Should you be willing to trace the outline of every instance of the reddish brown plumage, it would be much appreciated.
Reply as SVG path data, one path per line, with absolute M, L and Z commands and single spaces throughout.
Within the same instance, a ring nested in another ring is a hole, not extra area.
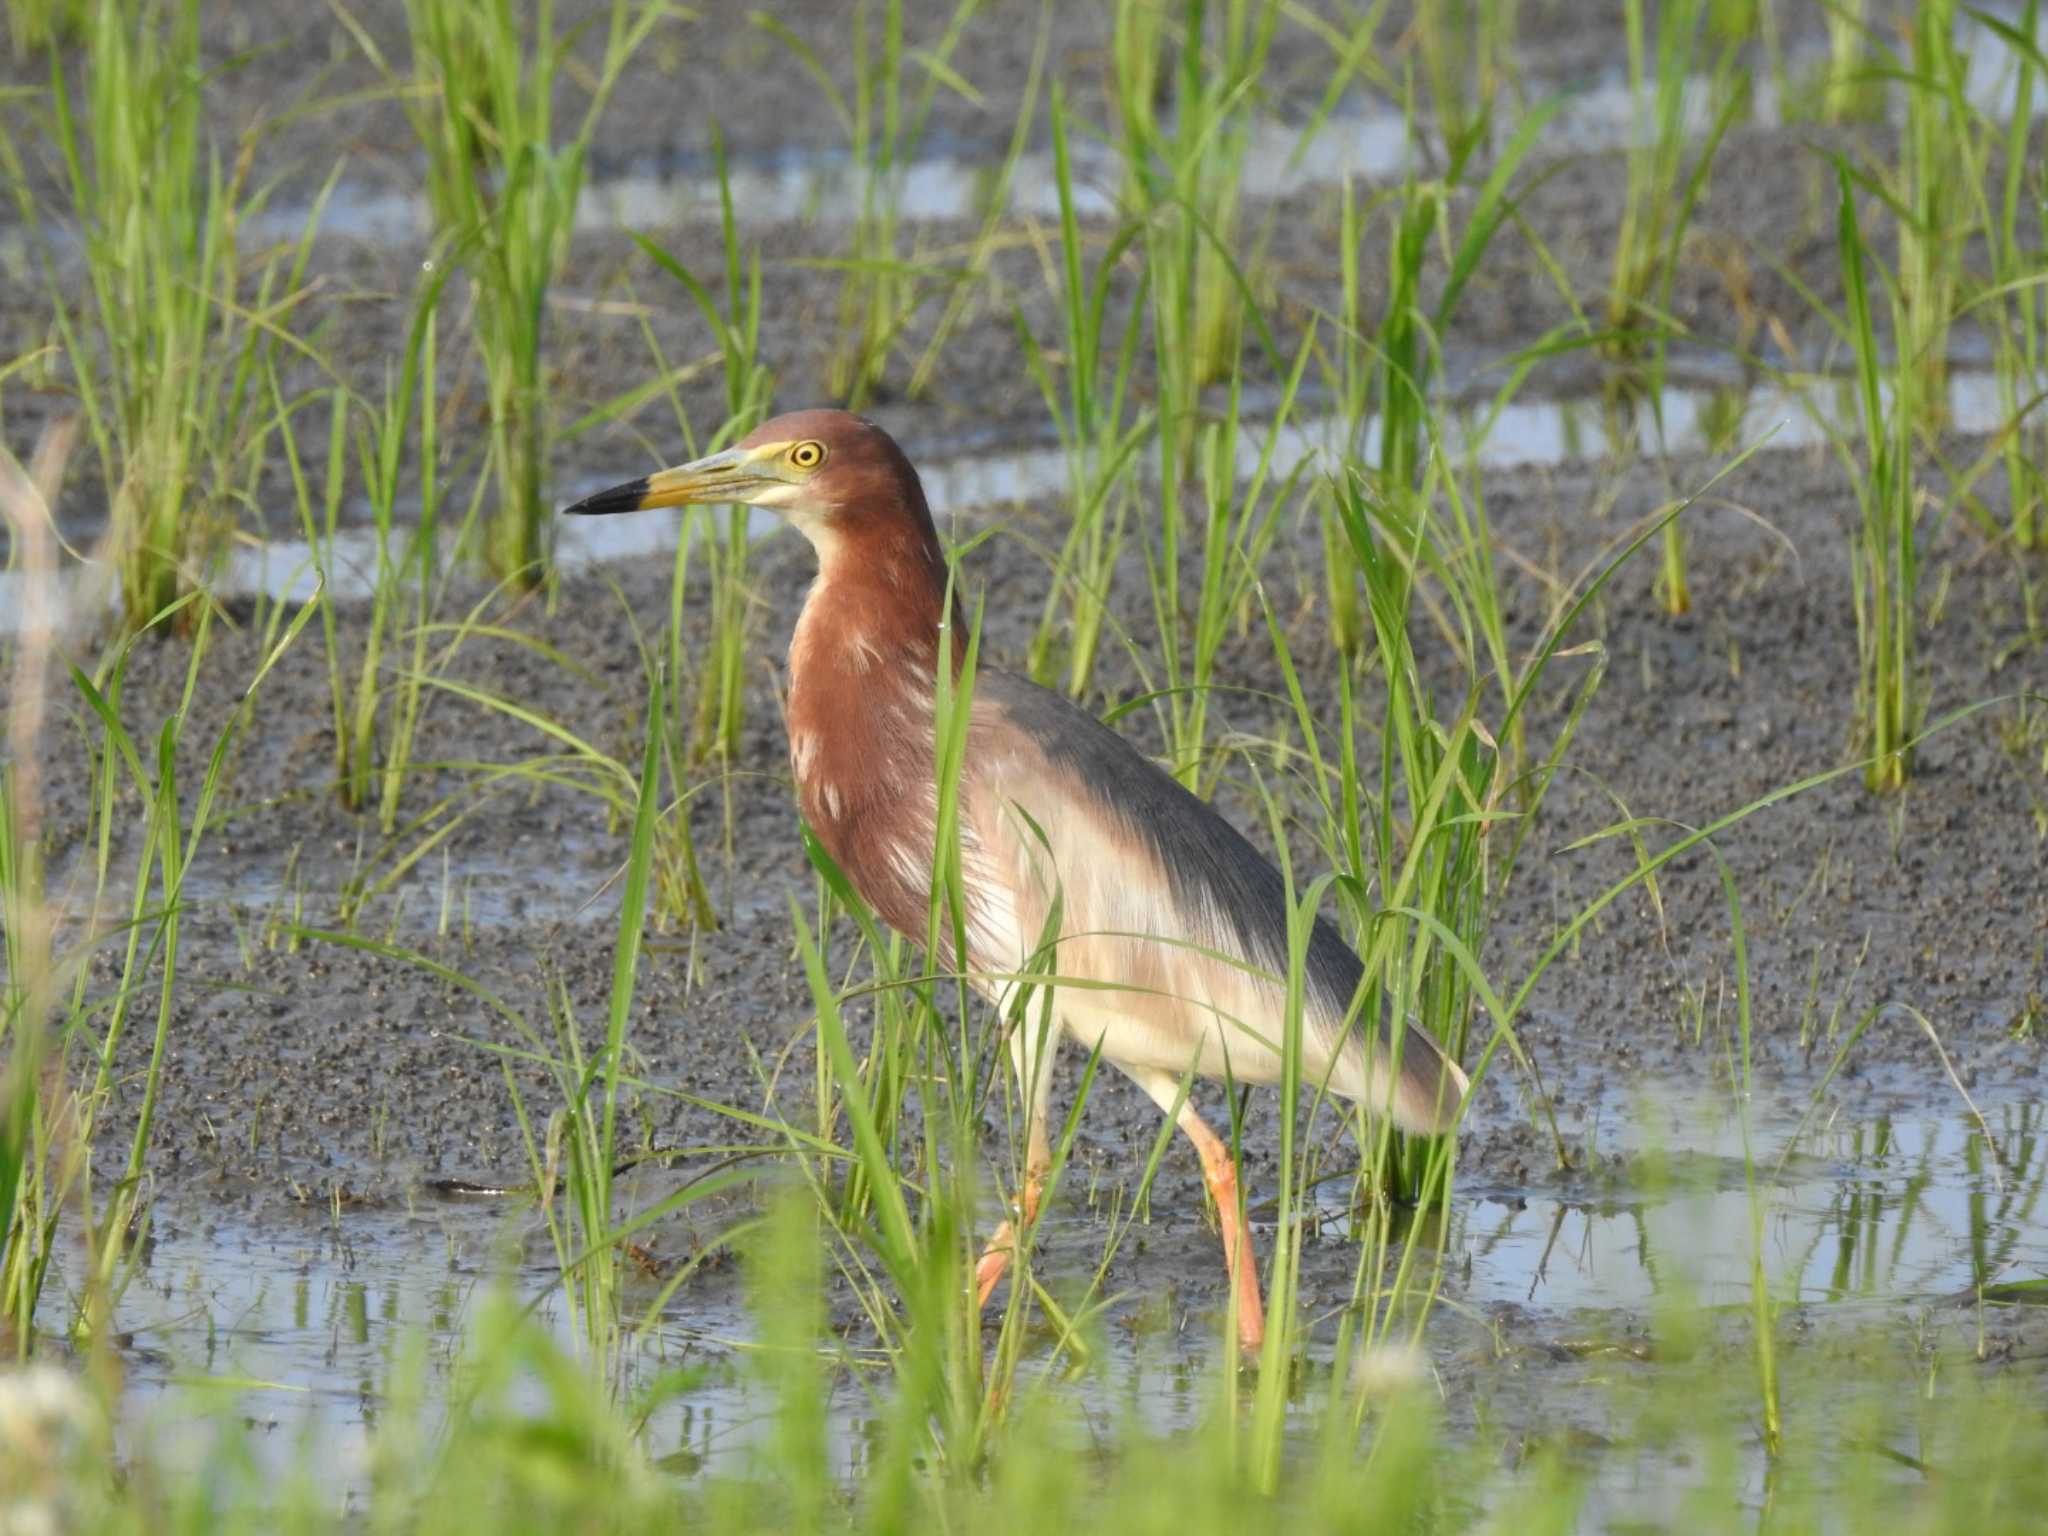
M 931 715 L 940 644 L 958 647 L 957 630 L 947 620 L 946 566 L 919 479 L 892 438 L 862 419 L 835 411 L 809 411 L 776 418 L 740 445 L 793 440 L 820 442 L 827 460 L 806 488 L 821 509 L 806 531 L 819 552 L 820 566 L 791 640 L 787 718 L 793 765 L 802 812 L 823 846 L 880 916 L 897 930 L 923 938 L 928 912 L 928 883 L 892 853 L 907 843 L 929 844 L 933 773 Z

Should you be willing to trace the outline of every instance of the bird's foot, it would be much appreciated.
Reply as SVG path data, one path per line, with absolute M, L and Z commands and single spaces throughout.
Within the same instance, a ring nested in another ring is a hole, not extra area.
M 1013 1223 L 1006 1220 L 996 1231 L 978 1261 L 975 1270 L 975 1282 L 978 1307 L 986 1307 L 989 1297 L 1006 1271 L 1012 1256 L 1015 1244 L 1015 1228 Z

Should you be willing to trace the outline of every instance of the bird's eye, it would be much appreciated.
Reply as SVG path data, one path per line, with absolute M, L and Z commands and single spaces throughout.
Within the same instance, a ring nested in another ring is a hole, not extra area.
M 796 444 L 790 451 L 789 458 L 793 466 L 806 470 L 814 469 L 822 463 L 826 455 L 826 450 L 820 442 L 807 441 Z

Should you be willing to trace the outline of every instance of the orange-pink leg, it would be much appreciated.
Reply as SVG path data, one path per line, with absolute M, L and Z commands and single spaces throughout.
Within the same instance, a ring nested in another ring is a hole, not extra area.
M 975 1278 L 978 1305 L 984 1307 L 1006 1271 L 1016 1246 L 1019 1223 L 1005 1219 L 994 1233 L 976 1265 Z M 1028 1169 L 1020 1200 L 1022 1226 L 1028 1228 L 1036 1220 L 1046 1170 L 1045 1163 L 1034 1162 Z
M 1162 1071 L 1130 1071 L 1135 1080 L 1166 1112 L 1175 1113 L 1176 1123 L 1200 1156 L 1205 1182 L 1217 1207 L 1227 1272 L 1237 1298 L 1238 1329 L 1241 1346 L 1248 1353 L 1261 1349 L 1264 1336 L 1263 1307 L 1250 1229 L 1239 1194 L 1236 1168 L 1228 1148 L 1200 1117 L 1191 1103 L 1183 1102 L 1176 1113 L 1173 1105 L 1179 1094 L 1179 1081 Z
M 1042 1019 L 1035 1029 L 1031 1020 L 1019 1020 L 1013 1025 L 1009 1044 L 1021 1091 L 1026 1101 L 1027 1135 L 1025 1177 L 1018 1204 L 1018 1218 L 1002 1222 L 977 1261 L 975 1272 L 977 1303 L 983 1308 L 1008 1268 L 1021 1232 L 1034 1224 L 1052 1159 L 1046 1129 L 1049 1104 L 1053 1041 Z

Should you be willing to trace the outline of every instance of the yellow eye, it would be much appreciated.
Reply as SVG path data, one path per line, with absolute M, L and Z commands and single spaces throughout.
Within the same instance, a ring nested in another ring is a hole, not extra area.
M 827 454 L 824 445 L 815 441 L 805 441 L 795 445 L 789 452 L 789 459 L 794 467 L 805 470 L 816 469 L 824 460 Z

